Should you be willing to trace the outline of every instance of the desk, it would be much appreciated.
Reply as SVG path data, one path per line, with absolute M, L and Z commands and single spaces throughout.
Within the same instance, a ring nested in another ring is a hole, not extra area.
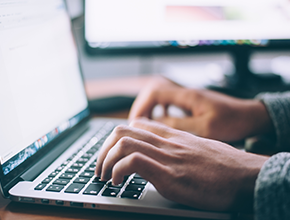
M 114 220 L 144 220 L 148 219 L 153 220 L 174 220 L 189 219 L 187 218 L 183 218 L 163 216 L 150 215 L 142 214 L 126 213 L 105 211 L 93 210 L 75 209 L 77 208 L 62 207 L 50 206 L 31 204 L 25 204 L 21 203 L 11 202 L 0 197 L 0 219 L 3 220 L 66 220 Z

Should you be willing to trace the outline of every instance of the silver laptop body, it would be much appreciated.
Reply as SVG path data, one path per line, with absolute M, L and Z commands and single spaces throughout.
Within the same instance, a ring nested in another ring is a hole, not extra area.
M 64 2 L 60 0 L 35 0 L 10 4 L 8 0 L 0 3 L 0 122 L 0 179 L 2 195 L 14 201 L 28 203 L 94 209 L 178 216 L 184 216 L 209 219 L 231 219 L 232 215 L 227 213 L 210 212 L 192 209 L 172 202 L 162 197 L 153 186 L 137 174 L 126 177 L 122 185 L 115 188 L 111 187 L 110 182 L 101 182 L 94 174 L 94 168 L 99 149 L 105 139 L 116 125 L 127 122 L 123 120 L 99 118 L 90 120 L 88 106 L 77 56 L 77 50 L 72 35 L 70 21 L 67 15 Z

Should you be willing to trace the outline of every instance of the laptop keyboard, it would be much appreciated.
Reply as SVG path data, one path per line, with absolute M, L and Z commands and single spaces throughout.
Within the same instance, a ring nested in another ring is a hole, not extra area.
M 80 149 L 72 155 L 54 171 L 49 175 L 39 184 L 33 189 L 39 191 L 44 190 L 50 192 L 60 193 L 61 192 L 73 194 L 78 194 L 111 197 L 120 198 L 139 199 L 144 191 L 147 181 L 137 174 L 133 174 L 125 177 L 123 182 L 116 186 L 112 184 L 111 180 L 107 181 L 101 181 L 100 178 L 94 175 L 95 170 L 97 153 L 100 148 L 106 139 L 115 127 L 113 123 L 107 123 Z

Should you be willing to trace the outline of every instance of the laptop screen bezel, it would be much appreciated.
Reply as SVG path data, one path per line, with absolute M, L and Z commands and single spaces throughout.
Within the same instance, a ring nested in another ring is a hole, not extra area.
M 20 176 L 30 168 L 46 154 L 55 148 L 59 142 L 69 135 L 85 123 L 87 123 L 91 116 L 87 96 L 86 97 L 87 107 L 80 112 L 79 113 L 87 111 L 88 113 L 89 114 L 82 119 L 74 126 L 68 129 L 62 133 L 44 147 L 37 152 L 32 156 L 26 160 L 13 170 L 6 175 L 4 175 L 4 174 L 1 162 L 0 164 L 0 190 L 3 196 L 7 198 L 9 197 L 8 191 L 12 187 L 18 182 L 22 180 L 21 179 Z M 77 52 L 79 72 L 80 72 L 83 86 L 85 87 L 85 84 L 84 77 L 80 63 L 79 55 L 79 51 L 75 51 Z M 70 25 L 70 29 L 75 45 L 77 45 L 76 40 L 73 33 L 73 29 L 72 25 Z M 66 13 L 68 17 L 70 20 L 69 16 L 66 1 L 62 0 L 65 4 Z
M 24 173 L 43 157 L 45 155 L 55 148 L 58 144 L 76 130 L 90 119 L 90 116 L 86 116 L 85 118 L 81 120 L 78 124 L 61 134 L 56 138 L 41 149 L 32 156 L 26 160 L 21 164 L 13 170 L 6 175 L 4 175 L 1 163 L 0 166 L 0 182 L 2 190 L 6 196 L 7 197 L 9 189 L 19 181 L 21 181 L 20 176 Z

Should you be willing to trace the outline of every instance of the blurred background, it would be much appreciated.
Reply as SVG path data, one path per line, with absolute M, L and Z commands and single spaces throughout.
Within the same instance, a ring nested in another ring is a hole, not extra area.
M 92 80 L 115 79 L 127 77 L 146 76 L 161 74 L 185 86 L 201 88 L 208 87 L 241 97 L 251 97 L 261 91 L 287 90 L 290 82 L 290 44 L 288 38 L 290 38 L 290 16 L 289 1 L 277 0 L 256 1 L 256 4 L 247 0 L 243 1 L 229 1 L 231 5 L 223 5 L 225 1 L 220 1 L 220 6 L 207 5 L 197 0 L 169 1 L 152 1 L 112 0 L 108 1 L 94 0 L 66 0 L 79 50 L 82 69 L 86 81 Z M 166 23 L 160 23 L 157 16 L 160 12 L 161 4 L 165 5 Z

